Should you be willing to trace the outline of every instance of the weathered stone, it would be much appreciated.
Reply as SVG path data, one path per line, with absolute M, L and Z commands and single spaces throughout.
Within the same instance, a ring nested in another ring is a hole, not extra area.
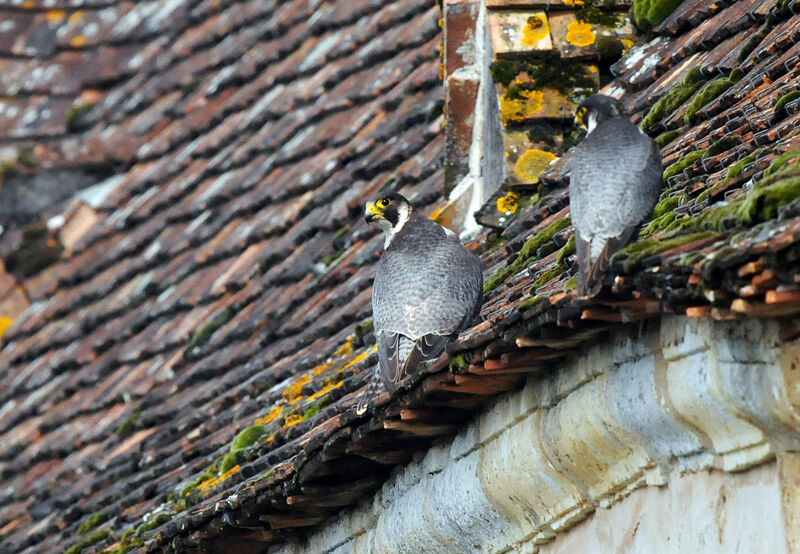
M 542 53 L 551 51 L 553 47 L 550 29 L 549 19 L 544 11 L 528 11 L 524 12 L 510 11 L 488 13 L 490 39 L 495 56 L 506 57 L 526 53 Z
M 770 453 L 785 446 L 797 450 L 791 439 L 798 436 L 797 395 L 792 379 L 799 348 L 778 344 L 780 325 L 752 320 L 745 325 L 691 320 L 678 316 L 665 318 L 641 332 L 617 331 L 606 344 L 594 346 L 556 371 L 533 375 L 524 389 L 499 399 L 455 439 L 436 448 L 418 462 L 405 467 L 370 503 L 340 516 L 302 543 L 276 548 L 274 552 L 363 548 L 386 551 L 469 551 L 614 552 L 651 552 L 654 544 L 664 544 L 666 530 L 677 553 L 703 543 L 710 552 L 747 551 L 786 552 L 787 531 L 796 517 L 793 505 L 799 465 L 792 457 L 783 457 L 780 476 Z M 569 531 L 577 522 L 589 518 L 587 522 Z M 724 471 L 706 472 L 712 466 Z M 349 537 L 342 527 L 353 529 Z
M 445 109 L 447 113 L 448 124 L 445 130 L 446 140 L 445 169 L 445 188 L 450 191 L 469 171 L 469 154 L 473 139 L 474 115 L 480 84 L 477 79 L 449 76 L 446 81 L 446 92 L 447 96 Z

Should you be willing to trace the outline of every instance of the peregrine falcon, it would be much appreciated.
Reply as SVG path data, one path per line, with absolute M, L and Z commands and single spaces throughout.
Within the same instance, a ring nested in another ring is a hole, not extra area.
M 480 311 L 483 283 L 482 264 L 478 256 L 465 248 L 453 233 L 415 210 L 406 198 L 396 193 L 390 193 L 366 204 L 365 218 L 368 223 L 376 222 L 385 234 L 384 252 L 378 264 L 372 292 L 373 324 L 378 347 L 379 369 L 358 402 L 357 413 L 364 413 L 367 403 L 383 387 L 392 390 L 422 362 L 439 356 L 450 338 L 468 325 Z
M 578 268 L 577 291 L 580 296 L 591 297 L 599 293 L 602 287 L 602 275 L 607 268 L 612 254 L 632 241 L 644 220 L 649 216 L 658 200 L 662 186 L 662 169 L 661 152 L 655 141 L 646 135 L 625 116 L 623 105 L 616 99 L 599 94 L 588 97 L 576 111 L 576 122 L 587 128 L 587 135 L 575 148 L 571 169 L 569 189 L 571 219 L 575 229 Z

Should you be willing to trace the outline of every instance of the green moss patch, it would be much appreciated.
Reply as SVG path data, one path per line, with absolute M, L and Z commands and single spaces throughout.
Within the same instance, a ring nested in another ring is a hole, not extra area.
M 65 121 L 66 129 L 69 132 L 76 131 L 81 125 L 86 115 L 92 110 L 96 103 L 83 103 L 73 107 L 67 112 Z
M 235 312 L 230 306 L 219 311 L 212 317 L 211 321 L 196 330 L 189 342 L 186 349 L 191 349 L 201 345 L 208 341 L 215 332 L 233 318 Z
M 634 0 L 634 8 L 633 10 L 635 23 L 640 30 L 645 31 L 662 23 L 675 9 L 681 2 L 681 0 Z
M 239 463 L 239 453 L 250 447 L 254 444 L 265 434 L 266 430 L 265 426 L 261 425 L 253 425 L 241 431 L 234 439 L 232 443 L 228 454 L 223 458 L 219 469 L 220 473 L 224 474 Z
M 488 278 L 484 284 L 484 294 L 488 295 L 498 286 L 505 281 L 511 276 L 521 271 L 527 266 L 529 262 L 537 258 L 537 252 L 539 248 L 551 240 L 555 234 L 569 226 L 571 223 L 569 216 L 556 221 L 535 235 L 528 239 L 510 265 L 498 270 Z
M 111 530 L 102 530 L 82 539 L 64 552 L 64 554 L 78 554 L 88 547 L 106 539 L 106 538 L 111 535 Z
M 707 150 L 707 156 L 714 156 L 721 153 L 726 151 L 740 143 L 740 138 L 736 136 L 729 135 L 722 138 L 716 141 L 709 146 Z
M 694 67 L 688 71 L 681 82 L 675 85 L 654 104 L 641 123 L 641 127 L 645 132 L 655 123 L 660 121 L 674 112 L 682 103 L 693 95 L 703 84 L 703 79 L 699 68 Z
M 452 373 L 458 373 L 462 371 L 468 367 L 471 362 L 472 358 L 472 353 L 465 352 L 456 355 L 452 357 L 449 364 L 449 368 Z
M 800 98 L 800 91 L 792 91 L 782 96 L 776 100 L 774 107 L 774 111 L 777 112 L 784 108 L 787 104 L 791 102 Z
M 741 80 L 744 74 L 740 69 L 735 68 L 728 77 L 721 78 L 710 82 L 703 87 L 696 95 L 687 109 L 684 119 L 686 124 L 693 124 L 698 111 L 707 104 Z
M 575 12 L 575 17 L 578 21 L 582 21 L 588 23 L 613 28 L 620 27 L 624 21 L 622 14 L 596 6 L 593 0 L 587 0 L 582 7 Z
M 668 131 L 662 134 L 655 138 L 655 141 L 660 148 L 662 148 L 671 142 L 676 138 L 681 135 L 681 131 L 676 129 L 677 130 Z
M 136 426 L 136 424 L 141 416 L 140 412 L 137 411 L 132 413 L 122 422 L 118 426 L 115 431 L 116 435 L 120 438 L 124 438 L 132 434 Z
M 109 519 L 109 514 L 103 511 L 99 511 L 91 515 L 79 526 L 78 530 L 78 534 L 84 534 L 93 529 L 102 523 Z
M 638 241 L 621 250 L 613 255 L 612 260 L 624 260 L 624 266 L 627 271 L 641 260 L 648 257 L 713 235 L 715 233 L 709 232 L 700 232 L 675 237 L 668 239 L 659 238 L 655 239 L 646 239 Z
M 677 161 L 666 168 L 663 175 L 663 180 L 665 181 L 681 172 L 690 166 L 695 162 L 705 157 L 707 153 L 707 149 L 703 149 L 695 151 L 689 153 Z
M 768 177 L 776 174 L 788 166 L 796 163 L 799 158 L 800 160 L 800 150 L 793 150 L 785 153 L 776 158 L 764 172 L 764 177 Z
M 588 70 L 586 64 L 576 61 L 536 60 L 529 62 L 525 62 L 517 60 L 497 60 L 490 65 L 490 74 L 495 82 L 508 88 L 505 95 L 507 99 L 522 98 L 521 91 L 531 90 L 554 89 L 565 95 L 569 95 L 577 88 L 594 89 L 596 84 Z M 521 73 L 526 73 L 531 80 L 511 85 L 512 81 Z

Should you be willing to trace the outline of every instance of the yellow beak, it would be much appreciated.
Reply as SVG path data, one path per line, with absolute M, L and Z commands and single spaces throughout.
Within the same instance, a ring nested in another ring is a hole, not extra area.
M 383 213 L 373 202 L 368 202 L 365 207 L 364 217 L 368 224 L 369 223 L 373 222 L 383 217 Z

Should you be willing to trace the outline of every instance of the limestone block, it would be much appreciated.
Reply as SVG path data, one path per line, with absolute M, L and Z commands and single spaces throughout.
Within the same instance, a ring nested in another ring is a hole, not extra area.
M 644 484 L 644 469 L 655 465 L 654 461 L 622 428 L 610 409 L 605 392 L 606 375 L 602 375 L 573 392 L 543 415 L 542 426 L 542 442 L 548 457 L 556 468 L 561 470 L 586 491 L 592 501 L 601 506 L 614 499 L 617 494 L 630 488 Z
M 379 517 L 367 551 L 408 553 L 427 552 L 481 552 L 480 537 L 489 538 L 502 531 L 506 525 L 501 517 L 481 491 L 476 471 L 479 457 L 477 452 L 452 463 L 445 471 L 430 476 L 424 481 L 410 488 L 396 499 Z
M 764 443 L 766 438 L 760 429 L 733 414 L 720 386 L 717 360 L 707 352 L 701 351 L 667 362 L 666 385 L 670 399 L 680 416 L 693 425 L 708 438 L 710 450 L 716 454 L 722 455 Z M 741 467 L 742 460 L 726 459 L 723 455 L 722 462 L 723 468 L 729 470 Z
M 617 421 L 657 463 L 666 466 L 675 458 L 696 454 L 702 451 L 703 445 L 699 437 L 690 427 L 683 425 L 673 417 L 670 406 L 663 401 L 662 391 L 658 385 L 665 367 L 653 354 L 646 357 L 626 362 L 614 367 L 607 372 L 605 392 L 612 413 Z
M 484 493 L 503 514 L 516 532 L 516 536 L 508 537 L 513 541 L 523 540 L 529 535 L 543 532 L 546 537 L 582 518 L 594 509 L 584 495 L 566 476 L 551 465 L 540 441 L 540 423 L 542 411 L 528 416 L 495 439 L 486 444 L 481 452 L 479 472 Z

